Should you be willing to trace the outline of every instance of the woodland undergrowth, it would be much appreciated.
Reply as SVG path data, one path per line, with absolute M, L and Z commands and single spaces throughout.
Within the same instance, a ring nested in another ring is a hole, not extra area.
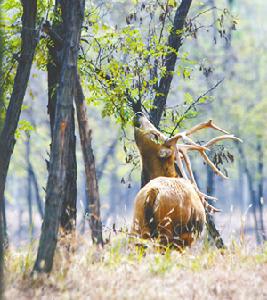
M 72 241 L 72 247 L 69 247 L 69 240 L 60 242 L 55 256 L 53 272 L 49 275 L 43 274 L 39 275 L 32 273 L 33 266 L 36 254 L 36 241 L 17 249 L 10 247 L 6 254 L 5 260 L 6 264 L 6 299 L 40 298 L 45 299 L 130 299 L 138 297 L 142 299 L 162 299 L 167 298 L 174 299 L 180 296 L 184 299 L 192 299 L 196 297 L 203 299 L 244 299 L 266 299 L 267 295 L 266 281 L 267 277 L 267 244 L 257 248 L 245 243 L 241 243 L 234 239 L 225 250 L 219 250 L 209 244 L 205 237 L 190 249 L 186 249 L 182 254 L 168 247 L 163 255 L 157 244 L 145 241 L 135 240 L 128 237 L 126 232 L 112 235 L 108 243 L 102 249 L 90 244 L 89 233 L 82 236 L 78 236 Z

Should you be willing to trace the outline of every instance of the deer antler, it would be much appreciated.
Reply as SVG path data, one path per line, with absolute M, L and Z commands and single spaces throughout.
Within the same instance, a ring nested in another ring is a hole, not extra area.
M 181 138 L 189 144 L 176 144 L 175 149 L 175 153 L 177 164 L 182 174 L 182 178 L 188 179 L 184 167 L 182 160 L 183 159 L 185 163 L 191 182 L 194 186 L 199 196 L 201 201 L 206 209 L 210 212 L 217 212 L 221 210 L 219 210 L 208 203 L 206 199 L 218 200 L 214 197 L 206 195 L 200 191 L 195 180 L 191 164 L 190 159 L 187 153 L 190 150 L 194 150 L 199 151 L 203 158 L 216 174 L 226 179 L 229 178 L 223 174 L 215 165 L 209 158 L 205 151 L 209 151 L 209 147 L 213 145 L 222 140 L 229 139 L 237 141 L 242 142 L 242 140 L 229 133 L 225 130 L 219 127 L 212 122 L 212 119 L 207 122 L 201 123 L 195 126 L 189 130 L 177 134 L 173 137 L 168 139 L 165 143 L 167 145 L 171 145 L 177 142 Z M 212 128 L 218 131 L 225 133 L 225 135 L 219 136 L 212 139 L 205 144 L 204 145 L 200 145 L 196 143 L 190 138 L 187 136 L 205 128 Z
M 179 151 L 179 149 L 176 145 L 175 150 L 175 156 L 177 164 L 178 167 L 181 173 L 183 178 L 185 179 L 189 179 L 188 178 L 184 169 L 184 168 L 181 158 Z
M 223 174 L 215 165 L 209 158 L 205 151 L 209 147 L 220 141 L 227 139 L 230 139 L 242 142 L 242 140 L 238 138 L 233 135 L 225 135 L 217 137 L 216 137 L 207 142 L 204 146 L 196 147 L 193 145 L 188 145 L 185 147 L 183 147 L 187 145 L 182 145 L 182 147 L 186 149 L 187 151 L 190 150 L 198 150 L 203 158 L 216 174 L 224 178 L 224 179 L 228 179 L 228 177 Z
M 222 140 L 226 139 L 230 139 L 238 141 L 242 143 L 243 142 L 240 138 L 236 137 L 233 135 L 232 135 L 226 134 L 228 135 L 224 135 L 216 137 L 207 142 L 207 143 L 203 146 L 207 148 L 216 143 Z
M 196 125 L 192 128 L 190 130 L 186 131 L 186 135 L 190 135 L 196 132 L 197 131 L 198 131 L 205 128 L 212 128 L 218 131 L 222 132 L 226 134 L 230 134 L 230 133 L 214 124 L 212 120 L 209 120 L 209 121 L 201 123 Z
M 202 129 L 209 128 L 211 128 L 224 133 L 230 136 L 230 133 L 214 124 L 212 120 L 209 120 L 209 121 L 201 123 L 195 126 L 189 130 L 179 133 L 172 137 L 166 140 L 168 141 L 164 142 L 168 145 L 170 145 L 177 142 L 180 138 L 183 138 L 183 140 L 189 139 L 188 136 Z M 191 138 L 189 141 L 194 144 L 195 144 L 192 140 Z

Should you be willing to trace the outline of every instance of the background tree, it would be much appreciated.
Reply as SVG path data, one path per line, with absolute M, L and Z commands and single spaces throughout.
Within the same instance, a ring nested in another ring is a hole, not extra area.
M 38 35 L 36 27 L 37 7 L 37 1 L 33 0 L 34 1 L 22 1 L 23 11 L 22 20 L 21 43 L 21 48 L 16 74 L 14 81 L 13 90 L 9 102 L 5 116 L 5 120 L 0 137 L 0 150 L 1 154 L 0 161 L 0 206 L 3 207 L 5 187 L 6 179 L 10 161 L 13 151 L 15 143 L 15 134 L 18 124 L 21 111 L 22 105 L 28 82 L 33 61 L 34 55 L 38 40 Z M 3 210 L 2 212 L 1 218 L 3 218 Z
M 4 298 L 3 297 L 4 291 L 4 221 L 2 216 L 4 215 L 3 208 L 3 207 L 0 202 L 0 299 Z M 0 82 L 1 85 L 0 90 L 0 133 L 2 129 L 3 119 L 3 112 L 4 104 L 2 88 L 2 79 Z M 0 29 L 0 78 L 3 78 L 3 64 L 2 66 L 3 58 L 3 44 L 2 29 Z M 2 22 L 2 15 L 0 11 L 0 22 Z M 0 6 L 2 4 L 1 0 L 0 2 Z
M 43 27 L 44 31 L 51 34 L 55 38 L 48 41 L 48 47 L 47 72 L 48 76 L 47 80 L 48 84 L 48 112 L 50 120 L 51 138 L 53 138 L 53 131 L 55 120 L 55 116 L 57 97 L 57 89 L 60 83 L 60 78 L 62 63 L 63 39 L 60 37 L 64 35 L 62 20 L 60 14 L 61 1 L 56 1 L 53 10 L 53 21 L 52 28 L 47 20 Z M 68 169 L 67 180 L 67 188 L 68 192 L 64 195 L 67 197 L 63 200 L 61 220 L 61 228 L 67 233 L 69 233 L 76 228 L 77 210 L 77 172 L 76 149 L 75 126 L 74 122 L 74 106 L 72 110 L 71 126 L 70 149 L 68 162 L 70 165 Z
M 67 191 L 67 176 L 69 165 L 68 158 L 69 160 L 72 117 L 73 106 L 73 102 L 75 94 L 75 87 L 77 72 L 77 60 L 81 28 L 84 15 L 84 1 L 77 1 L 67 0 L 61 7 L 62 17 L 64 32 L 64 41 L 62 57 L 62 61 L 60 79 L 60 85 L 57 91 L 57 99 L 55 117 L 55 124 L 53 130 L 52 149 L 49 170 L 49 174 L 46 191 L 46 200 L 45 213 L 36 262 L 34 268 L 35 271 L 42 272 L 50 272 L 53 265 L 54 252 L 56 247 L 58 231 L 60 222 L 63 200 Z

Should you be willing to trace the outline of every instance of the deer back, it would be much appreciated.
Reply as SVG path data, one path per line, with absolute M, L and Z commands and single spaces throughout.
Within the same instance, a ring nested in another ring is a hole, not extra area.
M 202 230 L 206 219 L 204 208 L 198 195 L 191 183 L 187 180 L 180 178 L 175 178 L 159 177 L 152 180 L 138 192 L 135 200 L 134 217 L 132 229 L 132 234 L 145 238 L 154 237 L 158 237 L 162 244 L 172 243 L 179 247 L 190 246 Z

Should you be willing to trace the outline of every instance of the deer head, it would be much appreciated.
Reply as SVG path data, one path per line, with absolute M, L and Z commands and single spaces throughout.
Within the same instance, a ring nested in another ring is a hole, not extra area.
M 166 143 L 167 139 L 164 134 L 163 134 L 153 126 L 145 116 L 141 115 L 137 115 L 135 118 L 135 124 L 134 133 L 135 141 L 140 153 L 142 161 L 142 173 L 144 177 L 143 180 L 142 185 L 146 184 L 152 179 L 156 178 L 160 176 L 171 177 L 178 177 L 177 173 L 175 169 L 175 141 Z

